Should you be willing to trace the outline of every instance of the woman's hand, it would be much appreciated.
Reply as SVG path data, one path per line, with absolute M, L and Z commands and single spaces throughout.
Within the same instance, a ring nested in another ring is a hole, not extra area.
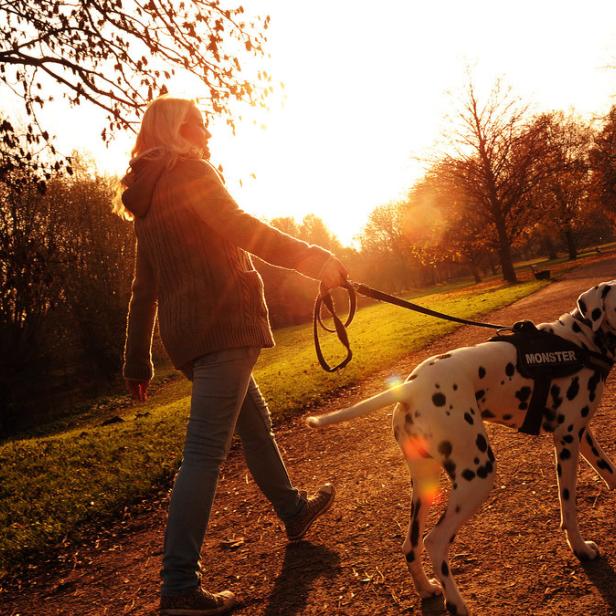
M 126 384 L 128 391 L 131 396 L 132 400 L 137 400 L 143 402 L 147 400 L 147 392 L 149 381 L 141 381 L 129 379 L 125 379 Z
M 348 279 L 348 272 L 344 266 L 333 254 L 324 264 L 319 274 L 319 278 L 321 281 L 321 287 L 325 290 L 341 286 Z

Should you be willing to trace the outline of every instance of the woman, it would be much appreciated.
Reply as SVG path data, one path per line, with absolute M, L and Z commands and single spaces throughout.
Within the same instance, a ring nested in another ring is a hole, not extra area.
M 322 281 L 326 288 L 338 286 L 348 275 L 342 264 L 329 252 L 291 237 L 241 211 L 227 191 L 216 169 L 207 161 L 209 135 L 198 108 L 189 100 L 164 96 L 153 101 L 145 112 L 132 154 L 129 171 L 123 180 L 122 203 L 116 206 L 117 213 L 134 221 L 137 243 L 135 272 L 129 308 L 123 373 L 133 397 L 144 401 L 152 374 L 151 341 L 157 310 L 161 337 L 171 361 L 193 381 L 190 413 L 182 463 L 173 488 L 166 531 L 162 573 L 161 614 L 211 615 L 226 612 L 236 601 L 231 591 L 213 593 L 201 588 L 199 557 L 217 484 L 220 465 L 225 458 L 235 429 L 241 438 L 248 467 L 258 485 L 284 523 L 289 540 L 301 540 L 313 521 L 331 506 L 335 488 L 327 483 L 310 499 L 291 484 L 272 432 L 268 409 L 251 374 L 261 348 L 274 346 L 260 274 L 254 269 L 249 252 L 271 263 Z

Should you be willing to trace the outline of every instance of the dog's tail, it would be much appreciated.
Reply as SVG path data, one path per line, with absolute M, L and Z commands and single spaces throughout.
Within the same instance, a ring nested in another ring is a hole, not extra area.
M 411 383 L 404 383 L 404 384 L 380 393 L 372 397 L 362 401 L 350 407 L 319 416 L 310 416 L 306 419 L 306 423 L 311 427 L 319 427 L 353 419 L 365 415 L 369 414 L 379 409 L 407 398 L 408 393 Z

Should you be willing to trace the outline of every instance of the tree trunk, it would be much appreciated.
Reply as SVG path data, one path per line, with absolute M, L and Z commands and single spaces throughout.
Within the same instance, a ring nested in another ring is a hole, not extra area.
M 564 235 L 566 240 L 569 256 L 569 260 L 577 260 L 577 250 L 575 238 L 573 231 L 570 226 L 564 229 Z
M 516 283 L 518 282 L 513 264 L 509 242 L 506 231 L 504 222 L 500 216 L 495 221 L 498 234 L 498 255 L 501 267 L 502 275 L 504 280 L 510 283 Z

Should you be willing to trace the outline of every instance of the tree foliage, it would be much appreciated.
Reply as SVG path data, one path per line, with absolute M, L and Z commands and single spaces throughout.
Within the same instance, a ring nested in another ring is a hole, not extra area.
M 14 124 L 6 119 L 0 123 L 0 139 L 17 151 L 17 160 L 31 155 L 31 149 L 45 145 L 51 137 L 39 120 L 40 110 L 59 96 L 72 106 L 88 103 L 104 111 L 107 120 L 101 136 L 107 141 L 116 130 L 133 128 L 144 108 L 154 96 L 166 91 L 167 85 L 174 76 L 183 75 L 203 84 L 209 95 L 204 112 L 225 116 L 230 125 L 234 125 L 233 101 L 245 101 L 254 105 L 263 105 L 272 87 L 267 71 L 245 71 L 239 59 L 263 56 L 269 17 L 246 19 L 243 6 L 228 8 L 216 0 L 82 0 L 77 2 L 54 0 L 0 0 L 0 81 L 21 98 L 29 120 L 25 133 L 25 143 L 17 138 L 18 131 Z

